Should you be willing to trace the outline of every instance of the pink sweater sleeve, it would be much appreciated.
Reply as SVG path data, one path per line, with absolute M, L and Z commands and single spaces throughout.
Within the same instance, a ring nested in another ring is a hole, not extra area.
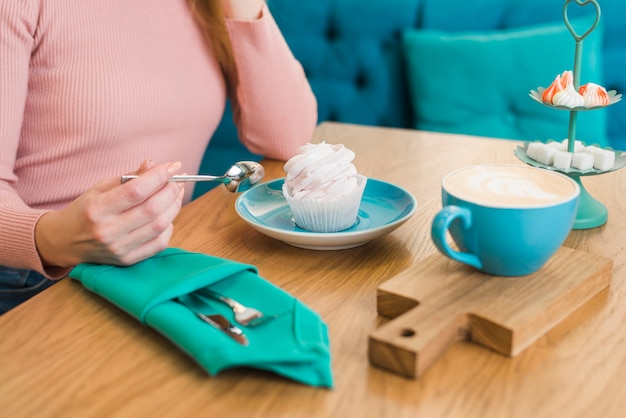
M 21 7 L 13 7 L 3 1 L 0 5 L 0 160 L 0 254 L 9 264 L 38 270 L 52 278 L 60 278 L 67 273 L 67 269 L 53 268 L 46 271 L 41 262 L 34 241 L 34 230 L 37 222 L 45 210 L 37 210 L 29 208 L 16 193 L 13 187 L 16 178 L 12 170 L 16 157 L 26 99 L 28 81 L 29 61 L 34 41 L 34 33 L 36 26 L 37 11 L 32 8 L 33 2 L 25 2 Z M 19 19 L 14 16 L 19 10 L 21 14 Z
M 240 140 L 253 152 L 272 159 L 286 160 L 294 154 L 297 147 L 311 140 L 317 121 L 317 103 L 300 63 L 294 58 L 268 9 L 265 5 L 262 18 L 253 22 L 228 21 L 237 69 L 237 83 L 232 103 L 235 122 L 238 127 Z

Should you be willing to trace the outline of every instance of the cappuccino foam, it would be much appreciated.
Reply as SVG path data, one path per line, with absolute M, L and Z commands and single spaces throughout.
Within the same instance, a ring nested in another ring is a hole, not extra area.
M 498 207 L 521 208 L 548 206 L 568 201 L 579 193 L 579 187 L 574 181 L 564 175 L 544 169 L 519 165 L 494 164 L 461 168 L 445 176 L 442 183 L 443 187 L 449 194 L 466 201 L 486 206 Z

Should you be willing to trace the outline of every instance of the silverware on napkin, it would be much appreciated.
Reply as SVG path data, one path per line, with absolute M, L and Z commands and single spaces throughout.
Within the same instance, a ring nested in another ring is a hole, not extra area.
M 205 314 L 196 310 L 196 309 L 190 306 L 179 299 L 179 302 L 192 311 L 197 317 L 221 331 L 240 344 L 244 346 L 249 346 L 249 340 L 241 329 L 234 325 L 226 318 L 222 315 L 218 314 Z
M 207 288 L 203 288 L 195 292 L 201 296 L 209 297 L 220 301 L 228 305 L 233 311 L 235 321 L 244 326 L 253 326 L 258 325 L 272 318 L 266 316 L 260 311 L 254 308 L 246 306 L 231 298 L 227 297 Z

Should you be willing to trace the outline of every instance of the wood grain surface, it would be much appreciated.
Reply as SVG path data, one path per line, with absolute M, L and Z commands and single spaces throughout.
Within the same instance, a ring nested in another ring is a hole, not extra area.
M 0 417 L 171 417 L 204 416 L 249 417 L 555 417 L 620 417 L 626 409 L 626 298 L 626 170 L 583 179 L 587 190 L 609 208 L 608 224 L 592 230 L 572 231 L 564 246 L 613 260 L 611 285 L 542 336 L 516 357 L 510 358 L 463 340 L 451 345 L 419 379 L 409 379 L 369 364 L 368 336 L 389 321 L 377 313 L 378 287 L 402 272 L 419 264 L 436 251 L 429 237 L 431 219 L 441 207 L 439 182 L 446 172 L 468 164 L 502 162 L 520 163 L 512 154 L 516 141 L 331 123 L 319 125 L 314 140 L 345 144 L 357 153 L 355 163 L 362 174 L 399 185 L 414 194 L 419 206 L 416 214 L 399 229 L 358 248 L 336 251 L 302 250 L 267 237 L 249 227 L 234 211 L 235 196 L 220 186 L 186 206 L 176 220 L 173 246 L 257 265 L 262 276 L 294 295 L 319 313 L 329 326 L 335 383 L 333 390 L 310 388 L 268 373 L 246 369 L 227 370 L 212 378 L 163 337 L 68 278 L 0 318 Z M 265 161 L 267 180 L 283 176 L 282 161 Z

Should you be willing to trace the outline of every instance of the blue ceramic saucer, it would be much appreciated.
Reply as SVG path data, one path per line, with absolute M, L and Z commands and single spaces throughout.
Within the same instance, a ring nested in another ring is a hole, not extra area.
M 417 208 L 417 201 L 411 193 L 400 187 L 380 180 L 368 178 L 355 225 L 345 230 L 333 233 L 316 233 L 299 228 L 293 220 L 291 211 L 282 193 L 283 178 L 258 185 L 240 195 L 236 200 L 235 207 L 239 216 L 253 228 L 266 235 L 296 247 L 319 250 L 335 250 L 356 247 L 391 232 L 399 227 L 413 215 Z

